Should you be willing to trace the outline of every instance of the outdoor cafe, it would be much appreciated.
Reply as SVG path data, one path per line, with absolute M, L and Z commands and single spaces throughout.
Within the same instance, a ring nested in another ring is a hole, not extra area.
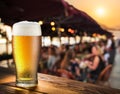
M 0 3 L 0 94 L 112 94 L 110 93 L 116 94 L 120 94 L 120 89 L 112 87 L 111 81 L 109 80 L 113 71 L 113 62 L 110 54 L 107 53 L 112 53 L 112 57 L 114 58 L 116 53 L 114 53 L 115 47 L 115 40 L 113 34 L 101 27 L 99 23 L 96 22 L 93 18 L 83 11 L 79 10 L 65 1 L 63 0 L 37 0 L 33 1 L 25 0 L 27 1 L 21 0 L 17 0 L 19 1 L 14 0 L 8 1 L 10 0 L 2 0 Z M 120 43 L 118 42 L 116 49 L 119 49 Z

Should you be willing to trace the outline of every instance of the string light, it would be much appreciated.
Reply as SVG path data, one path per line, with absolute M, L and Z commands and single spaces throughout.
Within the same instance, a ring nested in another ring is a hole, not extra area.
M 69 32 L 73 34 L 74 33 L 76 32 L 72 29 L 70 28 L 69 27 L 68 32 Z
M 64 28 L 60 28 L 60 31 L 63 32 L 65 31 Z
M 43 25 L 43 21 L 41 21 L 37 22 L 41 25 Z
M 53 26 L 55 25 L 55 22 L 52 22 L 50 23 L 52 27 Z
M 53 32 L 54 31 L 57 29 L 54 27 L 51 28 Z

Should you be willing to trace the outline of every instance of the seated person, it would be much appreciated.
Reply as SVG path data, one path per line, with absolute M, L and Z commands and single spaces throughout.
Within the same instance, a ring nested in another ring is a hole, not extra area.
M 76 56 L 74 50 L 68 50 L 65 55 L 60 65 L 60 69 L 62 70 L 66 70 L 68 73 L 69 71 L 69 75 L 71 72 L 72 75 L 73 80 L 74 79 L 78 79 L 76 78 L 80 77 L 80 70 L 78 62 L 75 57 Z M 69 77 L 68 76 L 68 78 L 69 78 Z
M 100 52 L 101 48 L 100 50 L 99 46 L 96 45 L 92 47 L 91 51 L 92 53 L 90 57 L 89 56 L 90 60 L 89 59 L 87 64 L 89 71 L 90 69 L 89 76 L 90 80 L 93 82 L 95 82 L 97 79 L 102 70 L 105 68 L 105 64 L 101 55 L 101 50 Z

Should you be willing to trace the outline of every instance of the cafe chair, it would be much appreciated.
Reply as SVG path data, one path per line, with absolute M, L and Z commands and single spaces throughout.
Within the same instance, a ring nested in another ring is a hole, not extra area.
M 106 85 L 110 84 L 108 82 L 112 69 L 112 65 L 110 64 L 106 66 L 103 70 L 98 77 L 97 81 L 95 82 L 98 84 L 104 84 L 102 85 L 108 84 Z

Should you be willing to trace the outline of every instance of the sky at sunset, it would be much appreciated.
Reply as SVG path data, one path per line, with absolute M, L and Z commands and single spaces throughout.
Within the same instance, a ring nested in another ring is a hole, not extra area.
M 85 12 L 98 22 L 99 24 L 104 25 L 110 28 L 120 28 L 120 0 L 64 0 L 68 2 L 75 7 Z

